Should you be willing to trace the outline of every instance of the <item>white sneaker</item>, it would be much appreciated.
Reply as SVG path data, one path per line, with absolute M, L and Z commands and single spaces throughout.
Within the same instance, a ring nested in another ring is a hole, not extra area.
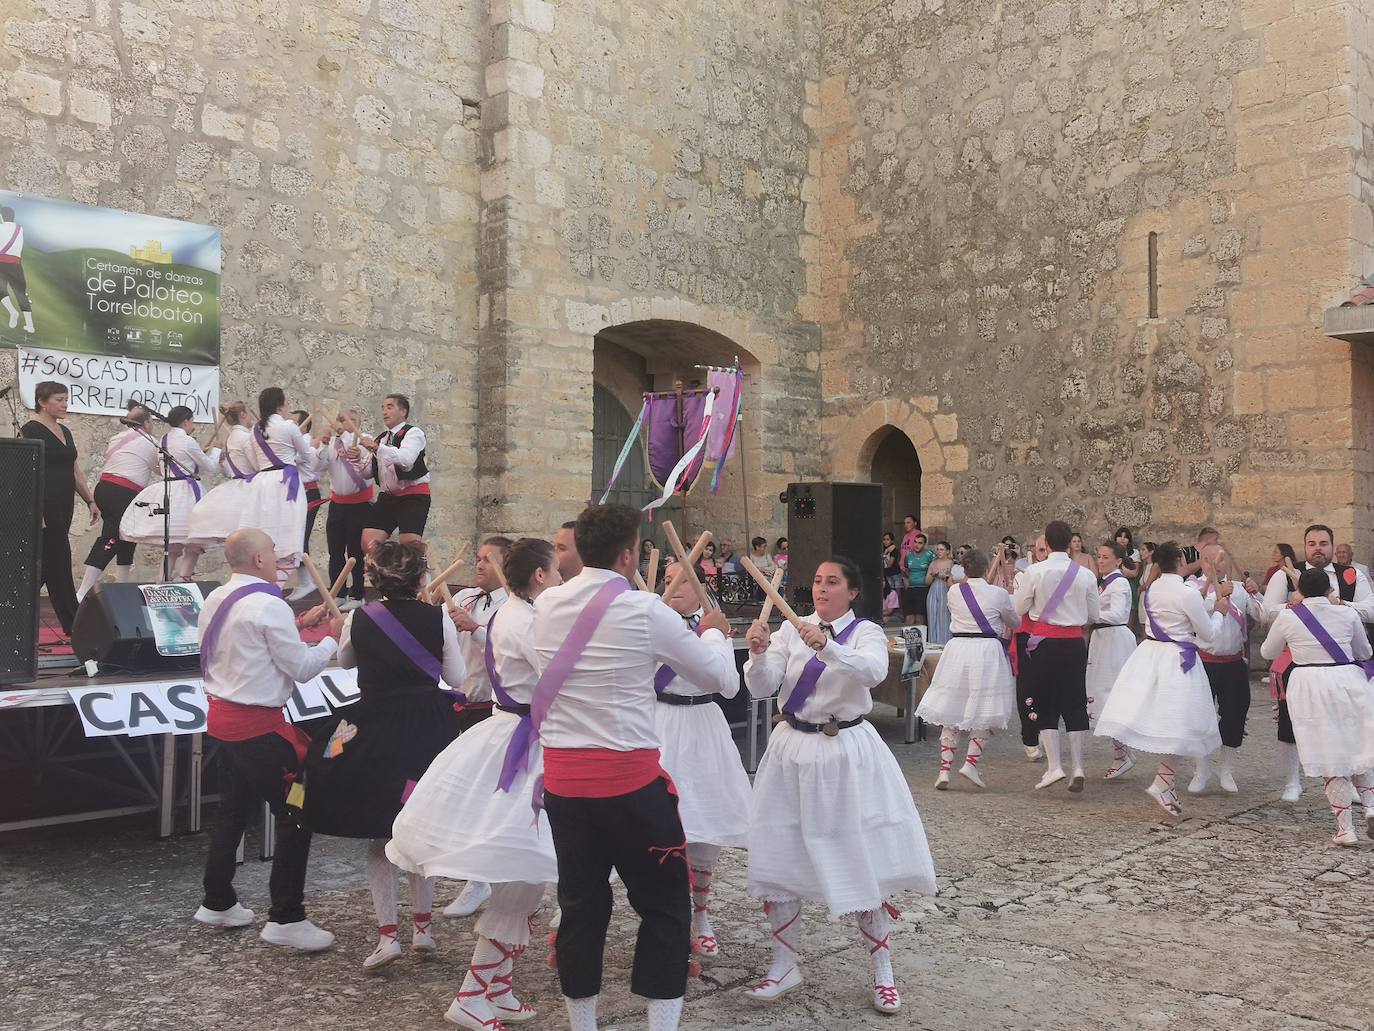
M 1337 833 L 1333 834 L 1332 839 L 1333 844 L 1342 847 L 1355 847 L 1358 843 L 1358 838 L 1353 827 L 1339 829 Z
M 348 612 L 362 607 L 365 603 L 361 599 L 348 598 L 338 603 L 338 607 L 341 612 Z
M 1045 788 L 1065 779 L 1066 775 L 1061 766 L 1060 768 L 1048 769 L 1036 785 L 1037 789 Z
M 1194 776 L 1190 781 L 1187 789 L 1190 794 L 1197 795 L 1203 794 L 1208 788 L 1211 778 L 1211 769 L 1205 764 L 1199 766 Z
M 1117 779 L 1133 768 L 1134 764 L 1134 758 L 1128 755 L 1124 759 L 1110 767 L 1103 777 L 1107 780 Z
M 291 948 L 306 952 L 322 951 L 332 946 L 335 939 L 334 934 L 318 927 L 308 920 L 303 920 L 285 924 L 269 921 L 260 933 L 261 939 L 270 944 Z
M 237 902 L 232 907 L 223 911 L 212 910 L 202 905 L 193 916 L 196 921 L 207 926 L 225 928 L 239 928 L 251 925 L 254 919 L 254 912 Z
M 1286 802 L 1295 802 L 1300 800 L 1302 792 L 1302 784 L 1300 779 L 1289 780 L 1285 785 L 1281 794 L 1281 799 Z
M 889 1014 L 898 1012 L 900 1008 L 900 996 L 895 985 L 882 985 L 874 984 L 872 1003 L 874 1009 L 880 1012 Z
M 303 600 L 318 591 L 316 587 L 311 581 L 306 581 L 293 588 L 286 596 L 285 600 L 288 602 L 294 602 Z
M 1238 787 L 1233 774 L 1228 768 L 1217 771 L 1218 784 L 1225 793 L 1232 794 L 1238 793 Z
M 1038 745 L 1033 746 L 1023 746 L 1028 761 L 1033 763 L 1043 760 L 1045 756 L 1043 749 Z
M 1073 770 L 1068 788 L 1071 793 L 1080 793 L 1084 790 L 1085 780 L 1085 775 L 1083 769 L 1079 768 Z
M 980 788 L 985 788 L 986 786 L 979 772 L 977 767 L 966 762 L 961 767 L 958 772 L 965 778 Z
M 457 898 L 444 909 L 444 915 L 450 917 L 466 917 L 475 913 L 487 900 L 491 894 L 491 888 L 489 883 L 469 880 Z
M 935 789 L 942 791 L 947 790 L 951 779 L 950 774 L 948 770 L 940 770 L 935 783 Z
M 363 962 L 364 970 L 375 970 L 385 966 L 400 958 L 402 954 L 402 949 L 396 938 L 384 935 L 380 937 L 377 946 L 373 951 Z
M 745 997 L 753 1002 L 768 1003 L 803 985 L 803 978 L 799 967 L 792 965 L 779 978 L 766 978 L 745 990 Z

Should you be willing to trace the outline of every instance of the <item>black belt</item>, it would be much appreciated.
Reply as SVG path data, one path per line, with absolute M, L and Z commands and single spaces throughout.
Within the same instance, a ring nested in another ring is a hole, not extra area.
M 1125 624 L 1106 624 L 1097 623 L 1093 624 L 1089 624 L 1088 630 L 1094 630 L 1125 627 Z
M 805 733 L 822 733 L 829 724 L 818 724 L 807 722 L 790 713 L 781 713 L 783 717 L 792 728 Z M 863 716 L 847 721 L 839 721 L 834 725 L 841 730 L 851 728 L 864 722 Z
M 717 696 L 713 694 L 693 696 L 678 695 L 664 692 L 657 695 L 658 701 L 666 704 L 680 706 L 691 706 L 707 704 L 714 702 Z
M 1001 640 L 1000 635 L 980 632 L 959 632 L 951 634 L 951 638 L 974 639 L 984 639 Z
M 506 705 L 499 703 L 495 703 L 495 709 L 522 717 L 531 716 L 531 705 L 525 704 Z

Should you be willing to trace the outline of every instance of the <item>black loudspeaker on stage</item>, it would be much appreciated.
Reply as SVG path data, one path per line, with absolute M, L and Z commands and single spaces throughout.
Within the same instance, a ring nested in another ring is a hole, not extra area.
M 107 582 L 97 584 L 83 600 L 76 616 L 71 635 L 71 643 L 75 657 L 80 662 L 94 660 L 104 666 L 115 666 L 131 672 L 196 669 L 199 663 L 198 655 L 180 656 L 163 656 L 157 650 L 154 633 L 138 583 Z M 199 582 L 202 597 L 221 585 L 216 582 Z
M 859 615 L 881 622 L 883 589 L 882 542 L 882 485 L 869 483 L 817 483 L 790 483 L 781 497 L 788 507 L 788 600 L 798 612 L 804 614 L 812 611 L 811 586 L 817 566 L 832 555 L 845 556 L 857 565 L 862 575 L 863 593 L 854 606 Z
M 0 482 L 6 485 L 0 500 L 0 584 L 0 685 L 32 681 L 37 675 L 38 624 L 42 522 L 41 501 L 43 490 L 42 441 L 22 438 L 0 439 Z

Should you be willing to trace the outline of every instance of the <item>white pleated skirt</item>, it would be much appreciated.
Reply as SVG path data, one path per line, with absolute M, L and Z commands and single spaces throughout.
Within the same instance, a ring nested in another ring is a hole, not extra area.
M 937 888 L 932 859 L 918 811 L 894 756 L 868 721 L 832 736 L 798 731 L 782 722 L 775 727 L 755 778 L 749 839 L 748 892 L 752 897 L 776 901 L 799 899 L 825 903 L 832 920 L 848 914 L 875 910 L 889 897 L 908 890 L 935 895 Z
M 1109 737 L 1146 753 L 1202 758 L 1221 746 L 1216 709 L 1202 662 L 1198 660 L 1186 674 L 1181 667 L 1181 651 L 1177 646 L 1147 639 L 1138 645 L 1116 678 L 1093 731 L 1097 736 Z
M 725 847 L 746 847 L 748 840 L 751 787 L 723 712 L 717 704 L 685 706 L 658 703 L 655 707 L 655 721 L 661 745 L 661 765 L 674 781 L 679 797 L 679 812 L 687 842 Z
M 1090 638 L 1086 676 L 1089 715 L 1091 720 L 1096 721 L 1100 715 L 1117 677 L 1137 646 L 1137 641 L 1133 632 L 1126 626 L 1104 626 L 1093 630 Z
M 284 482 L 282 470 L 262 470 L 248 483 L 249 491 L 243 496 L 244 506 L 239 515 L 238 528 L 253 528 L 263 530 L 272 540 L 279 565 L 298 563 L 304 542 L 307 507 L 304 483 L 299 487 L 294 500 L 288 500 L 289 484 Z
M 251 485 L 246 479 L 234 478 L 224 481 L 205 493 L 190 514 L 187 542 L 206 548 L 221 547 L 231 532 L 240 528 L 240 517 L 248 502 Z
M 1287 700 L 1299 757 L 1304 771 L 1310 776 L 1335 777 L 1374 772 L 1374 687 L 1359 666 L 1333 667 L 1294 667 L 1290 673 L 1287 688 Z
M 160 478 L 141 490 L 126 509 L 120 521 L 119 535 L 122 540 L 141 545 L 160 545 L 164 538 L 164 524 L 161 512 L 164 496 L 164 482 Z M 190 482 L 177 480 L 169 484 L 168 494 L 170 517 L 168 525 L 168 539 L 171 544 L 182 544 L 186 542 L 190 515 L 196 503 L 194 488 Z
M 1015 712 L 1015 683 L 1002 642 L 988 638 L 954 638 L 946 643 L 932 680 L 917 709 L 917 715 L 929 724 L 967 731 L 1005 728 Z
M 496 709 L 492 716 L 462 734 L 436 757 L 417 784 L 394 822 L 386 854 L 399 868 L 419 874 L 493 883 L 516 882 L 535 884 L 557 882 L 557 863 L 547 817 L 541 813 L 536 824 L 531 803 L 531 785 L 543 773 L 542 748 L 536 739 L 532 746 L 528 768 L 517 776 L 508 793 L 497 788 L 507 747 L 520 718 Z

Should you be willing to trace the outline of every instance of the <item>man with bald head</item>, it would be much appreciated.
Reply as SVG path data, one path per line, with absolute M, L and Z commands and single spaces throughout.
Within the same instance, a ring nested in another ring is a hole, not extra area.
M 1246 720 L 1251 702 L 1247 650 L 1248 618 L 1263 621 L 1263 604 L 1260 598 L 1247 592 L 1239 582 L 1233 581 L 1230 556 L 1220 543 L 1204 543 L 1199 550 L 1200 575 L 1188 582 L 1202 594 L 1207 612 L 1211 615 L 1220 599 L 1230 589 L 1228 612 L 1220 630 L 1212 639 L 1210 651 L 1199 651 L 1218 712 L 1221 747 L 1211 756 L 1199 760 L 1195 774 L 1188 787 L 1189 793 L 1200 794 L 1206 790 L 1214 772 L 1223 791 L 1234 794 L 1238 789 L 1233 774 L 1234 756 L 1244 740 Z
M 209 701 L 207 732 L 220 743 L 221 801 L 217 824 L 210 835 L 204 878 L 205 895 L 195 920 L 221 929 L 251 925 L 254 913 L 239 903 L 233 884 L 237 847 L 247 823 L 264 800 L 276 814 L 276 845 L 269 885 L 271 908 L 261 938 L 268 943 L 310 952 L 330 947 L 335 936 L 306 920 L 303 899 L 311 836 L 290 814 L 285 804 L 305 756 L 310 737 L 287 722 L 282 711 L 296 684 L 318 676 L 334 656 L 343 619 L 331 622 L 332 635 L 312 646 L 301 641 L 294 616 L 276 583 L 277 562 L 273 540 L 260 529 L 243 529 L 230 534 L 225 543 L 225 558 L 232 571 L 229 581 L 206 597 L 199 619 L 202 676 Z M 328 615 L 322 605 L 306 615 L 305 623 L 318 624 Z

